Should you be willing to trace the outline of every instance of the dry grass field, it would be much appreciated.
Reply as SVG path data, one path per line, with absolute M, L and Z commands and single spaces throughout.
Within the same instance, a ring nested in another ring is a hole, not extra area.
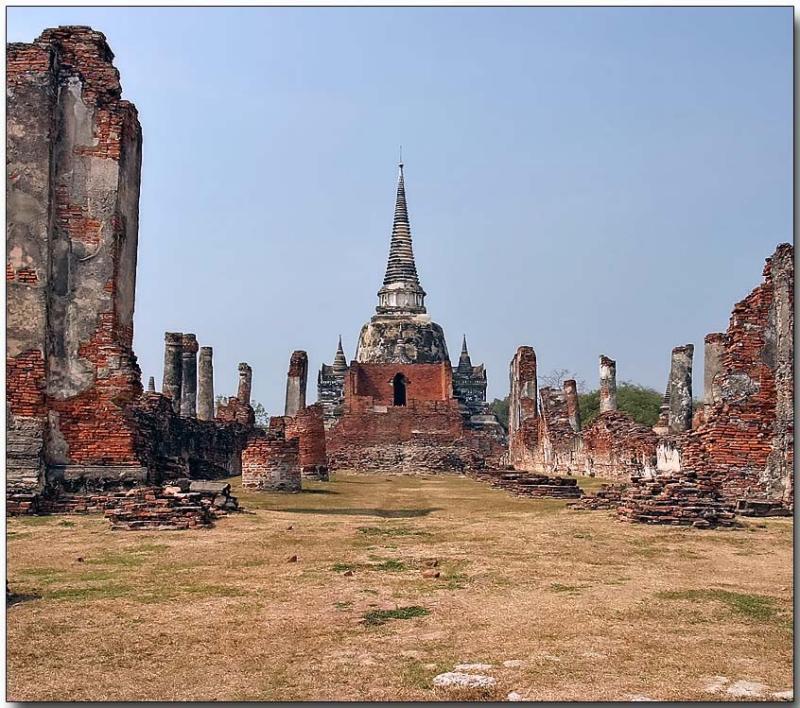
M 310 483 L 300 495 L 260 494 L 235 490 L 248 512 L 229 516 L 207 531 L 112 532 L 102 516 L 13 518 L 8 521 L 8 575 L 12 591 L 26 597 L 8 608 L 8 700 L 432 700 L 459 697 L 432 688 L 432 677 L 461 663 L 491 663 L 496 689 L 473 698 L 502 699 L 513 690 L 527 700 L 732 699 L 744 682 L 760 683 L 764 699 L 792 686 L 792 519 L 748 520 L 738 530 L 706 530 L 622 525 L 608 511 L 572 511 L 562 501 L 519 499 L 464 477 L 340 476 L 332 483 Z M 438 559 L 439 578 L 422 577 L 430 560 Z

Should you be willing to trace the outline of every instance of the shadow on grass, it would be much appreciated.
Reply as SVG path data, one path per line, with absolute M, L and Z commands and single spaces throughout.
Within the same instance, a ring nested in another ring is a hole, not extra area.
M 414 509 L 401 509 L 391 510 L 371 508 L 343 508 L 339 509 L 319 508 L 289 508 L 282 510 L 290 513 L 338 515 L 357 516 L 374 516 L 382 518 L 410 518 L 426 516 L 433 512 L 443 510 L 437 507 L 432 508 Z
M 9 607 L 13 605 L 28 601 L 41 599 L 41 595 L 35 594 L 18 594 L 12 593 L 7 596 L 6 606 Z
M 302 488 L 300 491 L 301 494 L 310 494 L 333 495 L 337 495 L 342 493 L 337 491 L 328 489 L 314 489 Z

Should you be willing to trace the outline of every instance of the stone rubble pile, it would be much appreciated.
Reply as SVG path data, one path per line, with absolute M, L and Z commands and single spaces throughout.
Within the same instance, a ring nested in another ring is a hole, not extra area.
M 569 508 L 581 510 L 605 510 L 616 509 L 622 500 L 622 496 L 628 486 L 626 483 L 613 483 L 611 484 L 602 484 L 594 494 L 589 495 L 585 495 L 577 501 L 568 504 Z
M 791 511 L 781 501 L 773 500 L 738 499 L 736 503 L 735 512 L 738 515 L 754 517 L 781 516 L 792 516 Z
M 504 470 L 481 470 L 472 474 L 476 479 L 489 482 L 493 487 L 499 487 L 505 489 L 518 496 L 567 498 L 576 499 L 581 497 L 583 493 L 577 482 L 577 478 L 565 477 L 552 477 L 541 474 Z
M 113 530 L 178 530 L 212 525 L 214 519 L 238 509 L 238 501 L 230 493 L 230 485 L 224 482 L 196 481 L 182 479 L 161 488 L 135 488 L 122 495 L 117 505 L 105 512 Z
M 652 479 L 634 478 L 623 494 L 617 510 L 620 520 L 634 522 L 658 524 L 691 525 L 697 528 L 709 528 L 719 526 L 733 526 L 735 522 L 732 508 L 723 500 L 719 484 L 714 482 L 708 475 L 699 475 L 693 470 Z
M 86 493 L 61 493 L 54 496 L 40 495 L 30 495 L 30 499 L 22 499 L 23 495 L 16 495 L 15 507 L 8 514 L 81 514 L 104 513 L 114 529 L 182 529 L 211 525 L 214 519 L 238 510 L 238 499 L 230 494 L 231 487 L 229 483 L 200 480 L 179 479 L 161 487 L 136 487 L 126 490 Z

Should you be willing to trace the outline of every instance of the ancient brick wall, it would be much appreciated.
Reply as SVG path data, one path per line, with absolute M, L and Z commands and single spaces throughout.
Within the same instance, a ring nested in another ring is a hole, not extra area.
M 304 477 L 320 479 L 327 479 L 327 463 L 325 429 L 323 419 L 323 407 L 319 402 L 305 408 L 293 417 L 284 417 L 286 439 L 297 439 L 299 446 L 298 450 L 301 472 Z
M 456 400 L 452 398 L 446 401 L 412 401 L 406 406 L 390 406 L 372 405 L 372 399 L 358 399 L 347 402 L 347 411 L 336 425 L 327 432 L 326 440 L 329 468 L 334 469 L 351 469 L 369 471 L 460 471 L 498 462 L 504 450 L 497 438 L 482 431 L 466 429 Z
M 252 406 L 248 403 L 241 402 L 238 397 L 233 396 L 228 398 L 226 403 L 220 403 L 217 408 L 215 419 L 220 422 L 225 423 L 238 423 L 251 428 L 255 423 L 255 414 Z
M 715 338 L 715 343 L 722 348 L 712 382 L 706 382 L 706 390 L 712 392 L 703 411 L 703 422 L 684 437 L 679 449 L 682 469 L 711 474 L 722 486 L 723 494 L 729 498 L 783 499 L 792 488 L 793 439 L 793 247 L 783 243 L 768 260 L 763 272 L 765 281 L 735 306 L 724 339 Z
M 656 466 L 656 449 L 658 437 L 651 428 L 638 424 L 626 413 L 616 410 L 610 410 L 597 416 L 588 427 L 583 430 L 581 447 L 576 459 L 582 461 L 585 472 L 602 478 L 626 481 L 632 476 L 654 475 Z
M 577 458 L 580 447 L 580 436 L 573 430 L 570 420 L 570 414 L 565 392 L 546 387 L 539 391 L 541 407 L 539 421 L 539 438 L 541 447 L 542 471 L 551 474 L 572 474 L 577 472 L 580 466 Z
M 7 486 L 10 491 L 38 491 L 44 487 L 44 438 L 47 420 L 46 379 L 47 290 L 49 281 L 49 269 L 51 170 L 51 147 L 55 130 L 54 111 L 57 94 L 56 76 L 50 67 L 55 58 L 50 48 L 24 44 L 9 44 L 7 50 L 7 352 Z
M 241 473 L 241 456 L 253 425 L 234 420 L 228 421 L 206 421 L 180 416 L 175 412 L 170 398 L 158 392 L 146 392 L 132 409 L 135 418 L 137 434 L 136 443 L 137 455 L 150 470 L 150 479 L 156 483 L 169 479 L 188 477 L 196 479 L 213 479 Z
M 301 474 L 299 462 L 299 442 L 297 438 L 287 440 L 285 436 L 285 427 L 282 421 L 276 421 L 276 425 L 267 430 L 257 429 L 252 432 L 242 455 L 242 483 L 244 487 L 265 491 L 301 491 Z
M 537 368 L 535 351 L 530 347 L 522 346 L 517 351 L 510 365 L 509 430 L 508 428 L 509 451 L 509 462 L 515 469 L 526 470 L 535 470 L 540 468 L 543 462 L 539 444 L 539 430 L 537 392 Z
M 112 55 L 103 35 L 88 28 L 61 28 L 46 31 L 32 45 L 14 44 L 8 46 L 8 212 L 7 216 L 9 313 L 7 365 L 9 386 L 7 399 L 13 438 L 23 429 L 28 442 L 11 446 L 28 450 L 22 456 L 32 461 L 37 455 L 29 432 L 38 427 L 42 432 L 37 483 L 42 486 L 44 466 L 130 466 L 136 464 L 131 416 L 124 409 L 141 394 L 140 374 L 131 347 L 137 246 L 141 132 L 134 106 L 120 99 L 121 90 Z M 31 464 L 24 466 L 30 479 Z
M 405 377 L 407 405 L 415 401 L 446 401 L 452 398 L 452 371 L 448 362 L 433 364 L 360 364 L 353 362 L 345 379 L 345 397 L 346 403 L 356 397 L 370 398 L 375 405 L 393 406 L 394 402 L 394 378 L 399 374 Z

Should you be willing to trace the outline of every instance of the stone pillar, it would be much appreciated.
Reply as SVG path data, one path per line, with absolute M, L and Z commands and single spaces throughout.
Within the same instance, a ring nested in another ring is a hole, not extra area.
M 239 380 L 237 393 L 237 397 L 240 403 L 244 405 L 250 405 L 252 381 L 252 368 L 246 363 L 243 362 L 238 364 Z
M 148 392 L 155 392 L 155 380 L 153 376 L 150 376 L 148 380 L 148 386 L 147 388 Z
M 214 420 L 214 397 L 213 374 L 213 348 L 208 346 L 204 346 L 199 349 L 198 370 L 198 386 L 197 417 L 201 420 Z
M 197 388 L 197 361 L 198 343 L 194 334 L 184 334 L 182 340 L 182 372 L 181 395 L 181 417 L 196 418 Z
M 573 378 L 563 381 L 563 388 L 566 400 L 567 407 L 570 425 L 575 433 L 581 431 L 581 420 L 579 402 L 576 382 Z
M 308 358 L 305 351 L 300 350 L 292 352 L 289 369 L 287 376 L 287 381 L 285 405 L 285 416 L 295 416 L 306 407 L 306 392 L 308 365 Z
M 668 390 L 669 394 L 669 406 L 668 427 L 670 433 L 681 433 L 691 429 L 692 423 L 692 365 L 694 346 L 690 344 L 673 348 Z
M 538 442 L 537 365 L 535 351 L 530 346 L 520 346 L 510 364 L 510 386 L 508 436 L 509 444 L 509 463 L 517 469 L 530 469 Z
M 617 410 L 616 369 L 616 362 L 604 355 L 600 355 L 600 413 Z
M 704 350 L 704 402 L 707 406 L 721 401 L 720 386 L 714 383 L 715 376 L 722 371 L 722 360 L 725 350 L 725 334 L 721 333 L 711 333 L 706 336 L 704 341 L 705 345 Z
M 162 393 L 172 399 L 172 406 L 176 414 L 180 414 L 182 381 L 182 333 L 165 332 L 165 347 L 164 366 L 162 384 Z

